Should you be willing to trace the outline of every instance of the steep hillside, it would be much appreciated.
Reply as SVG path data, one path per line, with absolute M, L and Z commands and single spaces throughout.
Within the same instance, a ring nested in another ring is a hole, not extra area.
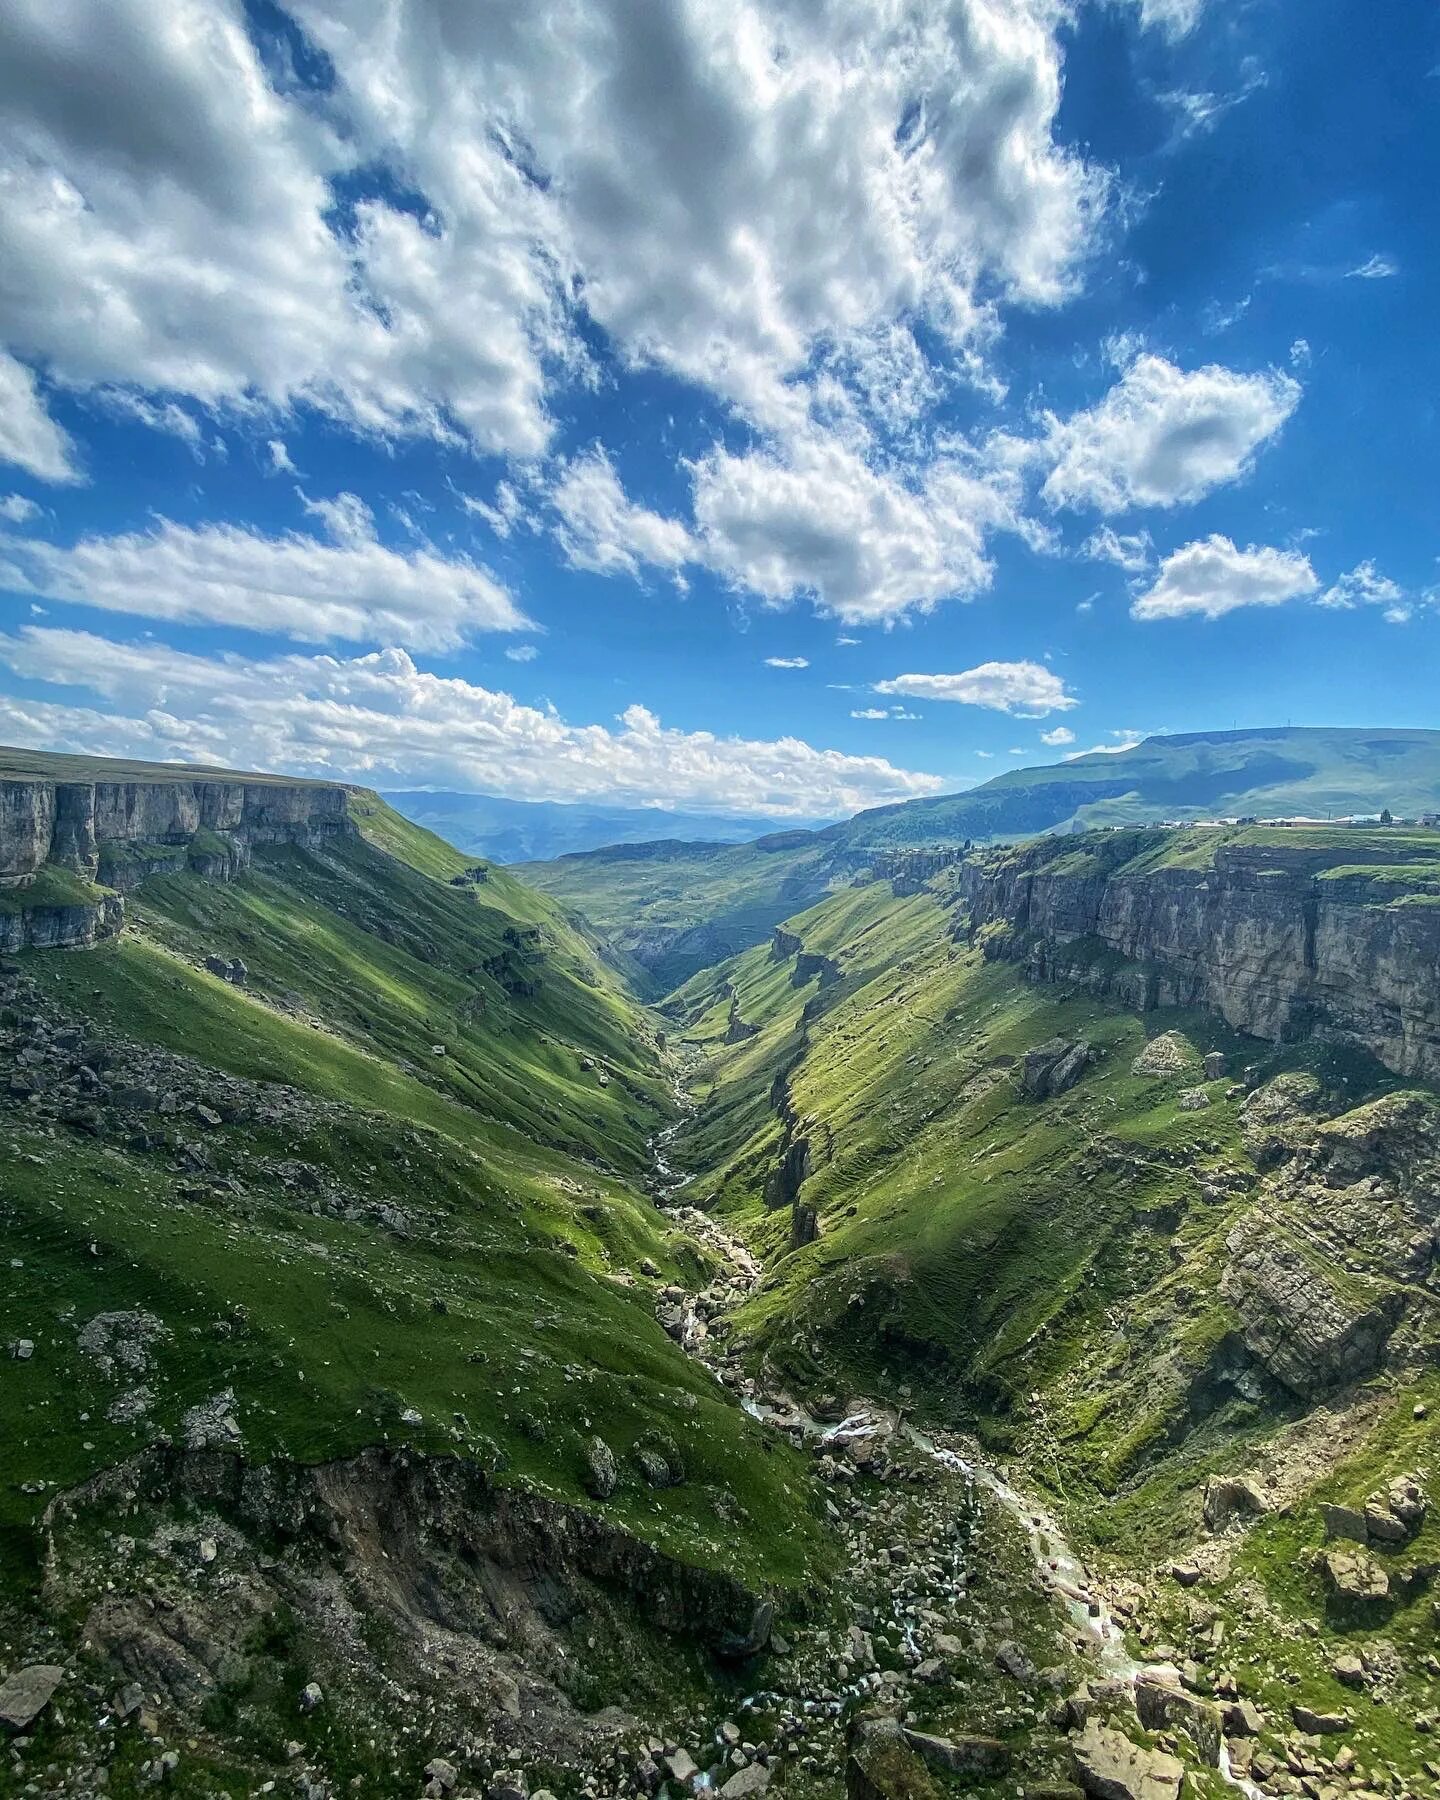
M 234 778 L 70 769 L 17 775 L 5 816 L 33 821 L 34 878 L 4 893 L 62 899 L 73 861 L 94 859 L 88 887 L 123 910 L 93 947 L 64 954 L 32 946 L 0 964 L 0 1299 L 9 1351 L 0 1383 L 0 1666 L 71 1664 L 69 1700 L 44 1717 L 34 1753 L 86 1786 L 98 1758 L 121 1796 L 148 1790 L 157 1725 L 115 1739 L 104 1695 L 80 1702 L 78 1682 L 136 1683 L 143 1715 L 178 1713 L 204 1742 L 170 1784 L 187 1793 L 250 1792 L 286 1762 L 286 1738 L 367 1794 L 416 1794 L 436 1741 L 504 1744 L 542 1763 L 591 1755 L 589 1712 L 620 1699 L 667 1718 L 707 1689 L 715 1648 L 747 1639 L 762 1592 L 785 1596 L 825 1567 L 805 1466 L 673 1343 L 653 1317 L 664 1284 L 704 1278 L 705 1259 L 644 1194 L 649 1139 L 674 1108 L 654 1029 L 551 900 L 456 852 L 360 791 L 262 784 L 305 827 L 271 837 Z M 416 1737 L 412 1690 L 425 1695 L 426 1736 Z M 58 827 L 92 819 L 94 841 Z M 307 1682 L 334 1698 L 311 1709 Z
M 610 845 L 655 841 L 658 833 L 673 841 L 741 843 L 783 828 L 781 821 L 582 803 L 528 802 L 484 794 L 435 791 L 385 791 L 384 800 L 404 816 L 435 831 L 464 852 L 504 863 L 547 860 Z
M 712 846 L 641 845 L 523 866 L 521 874 L 587 917 L 655 976 L 662 990 L 723 955 L 762 941 L 774 924 L 842 884 L 875 860 L 932 845 L 948 849 L 1101 825 L 1180 818 L 1313 816 L 1392 813 L 1411 817 L 1440 808 L 1440 732 L 1296 728 L 1154 737 L 1120 754 L 1094 753 L 1045 767 L 1012 770 L 967 792 L 871 810 L 815 834 L 790 833 L 724 852 Z
M 1133 1648 L 1183 1663 L 1190 1705 L 1251 1709 L 1231 1730 L 1236 1768 L 1252 1763 L 1263 1792 L 1293 1792 L 1296 1768 L 1323 1794 L 1329 1756 L 1294 1729 L 1336 1733 L 1365 1791 L 1428 1792 L 1427 1741 L 1407 1724 L 1428 1702 L 1436 1523 L 1406 1485 L 1433 1492 L 1440 1456 L 1430 1417 L 1440 1399 L 1437 1247 L 1440 1105 L 1358 1047 L 1371 979 L 1362 960 L 1343 973 L 1356 1016 L 1321 1031 L 1273 1016 L 1249 1021 L 1275 1040 L 1236 1031 L 1195 988 L 1187 1006 L 1050 961 L 1009 960 L 992 950 L 1062 904 L 1060 860 L 1118 856 L 1108 834 L 944 870 L 914 893 L 866 879 L 785 922 L 770 942 L 691 979 L 663 1007 L 695 1054 L 696 1111 L 679 1144 L 690 1200 L 741 1231 L 767 1271 L 737 1321 L 750 1365 L 767 1381 L 814 1395 L 881 1394 L 928 1424 L 970 1432 L 1022 1490 L 1040 1491 L 1122 1596 Z M 1435 840 L 1405 845 L 1406 872 L 1369 862 L 1351 899 L 1360 930 L 1428 904 Z M 1192 834 L 1171 834 L 1163 847 L 1127 844 L 1123 879 L 1165 895 L 1176 866 L 1217 857 Z M 1031 917 L 1004 915 L 1029 870 Z M 1263 921 L 1272 897 L 1262 877 L 1247 890 Z M 1243 936 L 1232 891 L 1224 946 Z M 1352 879 L 1332 848 L 1325 869 L 1342 886 Z M 1040 867 L 1057 883 L 1042 903 Z

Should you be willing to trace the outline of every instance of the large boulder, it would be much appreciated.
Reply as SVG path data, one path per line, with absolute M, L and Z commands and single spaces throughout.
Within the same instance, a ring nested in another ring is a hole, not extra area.
M 1400 1307 L 1398 1295 L 1376 1288 L 1363 1297 L 1354 1284 L 1342 1292 L 1307 1246 L 1291 1238 L 1272 1221 L 1252 1213 L 1231 1231 L 1226 1242 L 1231 1259 L 1221 1279 L 1221 1293 L 1240 1317 L 1245 1346 L 1278 1382 L 1302 1399 L 1313 1400 L 1328 1389 L 1360 1378 L 1375 1370 Z
M 1269 1500 L 1263 1489 L 1251 1477 L 1211 1475 L 1207 1480 L 1203 1498 L 1203 1515 L 1206 1526 L 1213 1531 L 1221 1530 L 1236 1516 L 1259 1516 L 1269 1510 Z
M 12 1672 L 0 1685 L 0 1724 L 16 1732 L 27 1731 L 49 1705 L 64 1677 L 64 1669 L 56 1665 L 38 1664 L 24 1667 Z
M 1089 1062 L 1091 1053 L 1089 1045 L 1082 1041 L 1074 1042 L 1058 1037 L 1026 1052 L 1022 1064 L 1020 1077 L 1022 1090 L 1031 1098 L 1041 1099 L 1061 1094 L 1074 1085 Z
M 939 1792 L 925 1763 L 908 1742 L 899 1721 L 892 1716 L 861 1716 L 851 1727 L 845 1772 L 846 1800 L 939 1800 Z
M 1350 1550 L 1333 1547 L 1320 1554 L 1320 1568 L 1332 1593 L 1341 1600 L 1360 1604 L 1380 1602 L 1389 1597 L 1389 1578 L 1385 1570 L 1361 1549 Z
M 1135 1694 L 1137 1713 L 1143 1726 L 1152 1732 L 1182 1730 L 1189 1734 L 1203 1760 L 1212 1767 L 1219 1767 L 1222 1738 L 1222 1723 L 1219 1707 L 1182 1689 L 1175 1680 L 1166 1680 L 1156 1672 L 1145 1672 L 1136 1683 Z
M 990 1780 L 1000 1777 L 1008 1771 L 1011 1757 L 1009 1746 L 997 1738 L 972 1735 L 945 1737 L 906 1728 L 903 1732 L 904 1742 L 929 1768 L 960 1776 Z
M 1141 1747 L 1119 1732 L 1092 1720 L 1071 1747 L 1076 1779 L 1086 1795 L 1096 1800 L 1179 1800 L 1184 1773 L 1183 1765 L 1175 1756 Z

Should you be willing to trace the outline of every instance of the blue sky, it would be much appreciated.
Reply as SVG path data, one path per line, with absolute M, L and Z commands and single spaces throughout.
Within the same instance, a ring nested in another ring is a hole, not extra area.
M 1437 13 L 1419 2 L 1235 0 L 503 0 L 472 10 L 433 1 L 11 0 L 0 35 L 0 739 L 64 749 L 271 767 L 375 782 L 811 818 L 949 788 L 1142 733 L 1282 723 L 1437 725 L 1436 339 Z

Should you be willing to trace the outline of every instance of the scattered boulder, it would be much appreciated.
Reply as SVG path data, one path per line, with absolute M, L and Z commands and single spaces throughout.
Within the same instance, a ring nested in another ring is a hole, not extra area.
M 1292 1717 L 1299 1730 L 1314 1735 L 1333 1735 L 1343 1733 L 1351 1729 L 1352 1721 L 1347 1713 L 1329 1713 L 1317 1712 L 1297 1702 L 1291 1709 Z
M 1154 1672 L 1147 1670 L 1136 1683 L 1135 1694 L 1136 1709 L 1141 1723 L 1148 1731 L 1186 1730 L 1203 1760 L 1211 1767 L 1219 1767 L 1222 1738 L 1221 1712 L 1214 1704 L 1187 1692 L 1176 1683 L 1166 1681 Z
M 35 1664 L 13 1671 L 0 1685 L 0 1724 L 16 1732 L 27 1731 L 50 1704 L 64 1677 L 64 1670 L 57 1665 Z
M 905 1743 L 930 1768 L 957 1775 L 988 1780 L 1004 1775 L 1008 1770 L 1011 1758 L 1009 1746 L 997 1738 L 970 1735 L 948 1738 L 906 1728 L 902 1732 Z
M 719 1790 L 721 1800 L 750 1800 L 751 1796 L 763 1794 L 768 1790 L 771 1777 L 769 1767 L 753 1761 L 732 1775 Z
M 1202 1506 L 1204 1522 L 1211 1531 L 1221 1530 L 1235 1516 L 1261 1516 L 1270 1510 L 1270 1501 L 1262 1488 L 1249 1476 L 1212 1476 L 1207 1479 Z
M 897 1718 L 890 1715 L 859 1717 L 851 1728 L 845 1775 L 847 1800 L 938 1800 L 938 1790 L 923 1759 L 908 1742 Z
M 1344 1685 L 1354 1688 L 1363 1687 L 1366 1679 L 1366 1671 L 1364 1663 L 1361 1658 L 1351 1653 L 1343 1653 L 1335 1658 L 1332 1664 L 1332 1672 L 1337 1680 Z
M 1327 1538 L 1351 1540 L 1362 1544 L 1368 1541 L 1368 1529 L 1364 1511 L 1338 1504 L 1323 1503 L 1320 1508 Z
M 1181 1033 L 1171 1030 L 1149 1041 L 1142 1052 L 1132 1062 L 1132 1072 L 1138 1075 L 1163 1077 L 1178 1074 L 1194 1068 L 1195 1056 L 1193 1049 Z
M 1190 1112 L 1207 1109 L 1211 1104 L 1209 1093 L 1204 1087 L 1194 1087 L 1181 1092 L 1178 1098 L 1177 1105 L 1179 1111 Z
M 595 1498 L 603 1500 L 612 1496 L 618 1481 L 618 1472 L 615 1454 L 604 1440 L 597 1435 L 589 1440 L 585 1448 L 584 1484 L 588 1492 Z
M 1203 1069 L 1206 1080 L 1211 1081 L 1223 1078 L 1227 1072 L 1227 1059 L 1223 1052 L 1213 1051 L 1206 1054 L 1203 1060 Z
M 1400 1307 L 1395 1294 L 1376 1289 L 1371 1304 L 1339 1289 L 1315 1256 L 1265 1218 L 1251 1214 L 1234 1227 L 1225 1240 L 1231 1259 L 1222 1276 L 1221 1292 L 1239 1314 L 1245 1346 L 1278 1382 L 1302 1399 L 1313 1400 L 1329 1388 L 1361 1378 L 1376 1368 Z
M 1075 1775 L 1085 1794 L 1097 1800 L 1178 1800 L 1184 1775 L 1184 1765 L 1172 1755 L 1139 1747 L 1120 1732 L 1091 1719 L 1072 1747 Z
M 1022 1091 L 1033 1099 L 1042 1099 L 1059 1095 L 1075 1085 L 1091 1057 L 1090 1045 L 1083 1041 L 1071 1041 L 1058 1037 L 1028 1051 L 1023 1058 L 1020 1078 Z
M 1321 1570 L 1332 1592 L 1339 1598 L 1355 1602 L 1373 1602 L 1385 1600 L 1389 1595 L 1389 1579 L 1386 1571 L 1363 1551 L 1332 1548 L 1323 1552 L 1319 1560 Z

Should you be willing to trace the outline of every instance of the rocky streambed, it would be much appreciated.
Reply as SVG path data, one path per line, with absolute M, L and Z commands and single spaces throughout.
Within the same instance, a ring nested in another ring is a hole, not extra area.
M 946 1443 L 917 1430 L 884 1402 L 851 1402 L 839 1417 L 820 1418 L 788 1394 L 764 1391 L 742 1371 L 728 1340 L 728 1314 L 754 1293 L 764 1269 L 743 1243 L 709 1215 L 677 1203 L 685 1182 L 665 1154 L 683 1119 L 656 1143 L 657 1199 L 723 1271 L 702 1296 L 668 1290 L 657 1310 L 668 1333 L 738 1395 L 748 1412 L 814 1452 L 822 1478 L 847 1491 L 849 1518 L 832 1506 L 854 1571 L 876 1521 L 909 1525 L 919 1541 L 884 1550 L 892 1565 L 904 1568 L 911 1552 L 933 1580 L 922 1601 L 907 1608 L 903 1595 L 892 1613 L 902 1651 L 897 1669 L 875 1668 L 873 1637 L 858 1624 L 835 1663 L 824 1703 L 838 1744 L 831 1757 L 844 1767 L 848 1794 L 874 1800 L 909 1792 L 899 1775 L 887 1782 L 882 1772 L 912 1761 L 980 1779 L 1005 1777 L 1010 1768 L 1010 1746 L 990 1731 L 946 1736 L 914 1726 L 917 1695 L 940 1697 L 968 1649 L 980 1647 L 995 1679 L 998 1731 L 1016 1723 L 1005 1688 L 1025 1685 L 1039 1700 L 1032 1720 L 1071 1734 L 1065 1759 L 1080 1787 L 1032 1785 L 1002 1791 L 1058 1795 L 1078 1792 L 1138 1800 L 1176 1800 L 1186 1769 L 1176 1756 L 1134 1743 L 1119 1726 L 1125 1716 L 1162 1735 L 1182 1731 L 1225 1787 L 1260 1800 L 1264 1792 L 1233 1766 L 1219 1707 L 1187 1692 L 1174 1664 L 1137 1661 L 1105 1596 L 1049 1511 L 1014 1486 L 970 1445 Z M 1038 1587 L 1064 1627 L 1066 1660 L 1041 1671 L 1014 1641 L 985 1642 L 968 1593 L 975 1573 L 966 1556 L 988 1499 L 991 1518 L 1023 1548 Z M 969 1646 L 934 1624 L 946 1599 L 967 1615 Z M 923 1502 L 904 1507 L 876 1497 L 874 1475 L 888 1488 L 923 1494 Z M 932 1584 L 943 1567 L 948 1597 Z

